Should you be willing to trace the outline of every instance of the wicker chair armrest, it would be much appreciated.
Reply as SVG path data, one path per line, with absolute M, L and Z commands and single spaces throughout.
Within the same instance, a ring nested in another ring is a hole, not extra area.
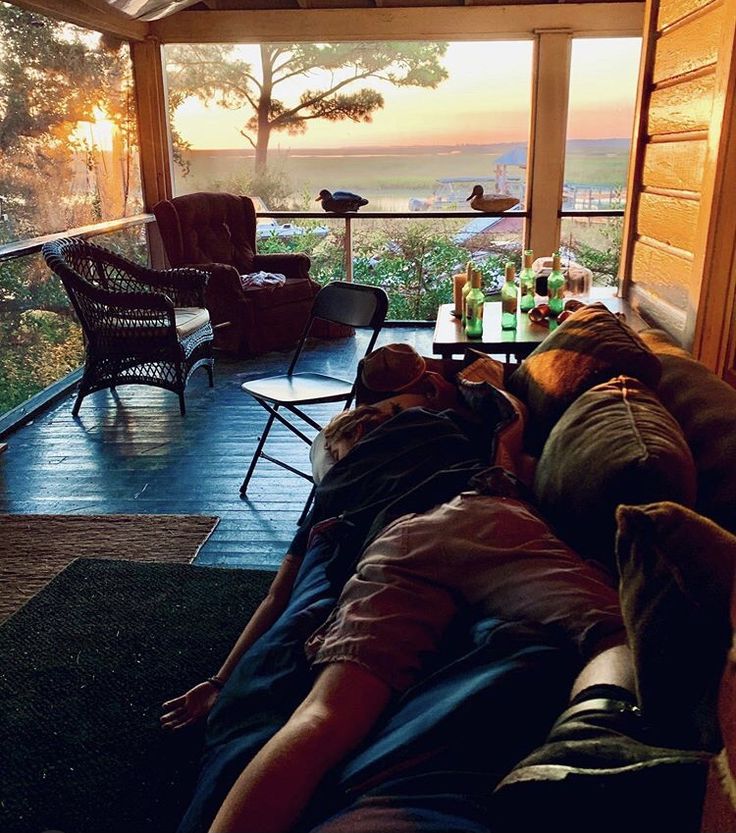
M 129 313 L 130 320 L 147 320 L 147 313 L 161 313 L 154 317 L 161 319 L 165 317 L 169 326 L 174 330 L 176 325 L 175 310 L 175 302 L 164 293 L 115 293 L 110 306 L 122 314 Z
M 253 263 L 254 271 L 263 271 L 280 274 L 284 274 L 287 279 L 302 279 L 308 277 L 311 264 L 309 257 L 303 253 L 276 253 L 272 254 L 256 254 Z
M 84 295 L 98 303 L 123 309 L 169 310 L 173 313 L 175 305 L 172 299 L 164 292 L 138 291 L 119 291 L 106 289 L 88 284 L 85 284 Z
M 147 268 L 141 270 L 140 282 L 165 292 L 177 307 L 195 306 L 205 307 L 205 290 L 210 276 L 208 272 L 203 269 L 191 267 L 178 267 L 165 270 L 155 270 Z
M 92 343 L 110 344 L 116 342 L 130 343 L 131 339 L 137 340 L 147 333 L 148 338 L 155 333 L 157 338 L 172 343 L 178 342 L 174 304 L 168 296 L 162 293 L 113 292 L 96 289 L 88 293 L 87 298 L 99 304 L 105 310 L 98 308 L 94 315 L 88 315 L 88 326 L 86 331 Z

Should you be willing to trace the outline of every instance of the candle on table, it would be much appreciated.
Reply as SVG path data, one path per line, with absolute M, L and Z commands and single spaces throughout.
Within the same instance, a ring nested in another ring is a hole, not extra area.
M 468 279 L 467 273 L 460 273 L 453 276 L 453 289 L 454 311 L 455 315 L 459 317 L 462 316 L 463 308 L 463 303 L 462 290 Z

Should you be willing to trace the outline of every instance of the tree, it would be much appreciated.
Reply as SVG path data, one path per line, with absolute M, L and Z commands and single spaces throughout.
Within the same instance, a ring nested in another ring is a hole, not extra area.
M 100 219 L 100 181 L 95 172 L 96 150 L 73 138 L 79 121 L 94 121 L 97 107 L 118 127 L 115 140 L 130 150 L 136 134 L 132 107 L 130 69 L 122 43 L 37 14 L 0 2 L 0 199 L 0 243 L 83 225 Z M 82 354 L 81 335 L 60 281 L 49 272 L 39 255 L 0 262 L 0 412 L 8 409 L 78 365 Z M 133 172 L 130 168 L 123 176 L 123 205 Z M 93 187 L 91 197 L 85 188 L 85 175 Z
M 260 71 L 236 56 L 235 47 L 219 45 L 180 46 L 171 48 L 167 54 L 170 88 L 180 100 L 191 95 L 233 110 L 249 105 L 254 112 L 240 132 L 255 150 L 255 169 L 257 174 L 265 171 L 270 140 L 274 130 L 294 135 L 304 133 L 311 120 L 370 122 L 374 113 L 385 104 L 380 92 L 369 87 L 348 90 L 367 80 L 383 81 L 399 87 L 420 87 L 433 89 L 448 76 L 440 61 L 447 49 L 447 43 L 407 42 L 386 43 L 292 44 L 260 45 L 261 65 Z M 296 101 L 289 102 L 279 97 L 281 90 L 295 77 L 307 77 L 317 69 L 330 71 L 332 79 L 324 89 L 306 89 Z

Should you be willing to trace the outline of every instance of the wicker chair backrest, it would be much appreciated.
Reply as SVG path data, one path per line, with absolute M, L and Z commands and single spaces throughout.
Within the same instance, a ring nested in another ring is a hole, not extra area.
M 98 246 L 76 238 L 67 238 L 43 245 L 42 252 L 47 264 L 60 278 L 69 296 L 89 344 L 100 350 L 130 350 L 132 346 L 149 348 L 154 344 L 170 344 L 176 342 L 173 303 L 163 292 L 143 279 L 145 268 Z

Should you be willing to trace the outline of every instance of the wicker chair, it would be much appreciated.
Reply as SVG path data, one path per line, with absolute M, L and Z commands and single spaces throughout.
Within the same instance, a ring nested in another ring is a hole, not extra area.
M 191 372 L 204 365 L 213 387 L 212 328 L 203 302 L 207 275 L 195 269 L 152 270 L 81 239 L 68 238 L 44 244 L 42 252 L 48 266 L 62 281 L 79 319 L 85 336 L 86 358 L 83 376 L 72 413 L 76 418 L 83 398 L 89 393 L 123 384 L 145 384 L 168 389 L 178 394 L 181 414 L 185 414 L 184 390 Z

